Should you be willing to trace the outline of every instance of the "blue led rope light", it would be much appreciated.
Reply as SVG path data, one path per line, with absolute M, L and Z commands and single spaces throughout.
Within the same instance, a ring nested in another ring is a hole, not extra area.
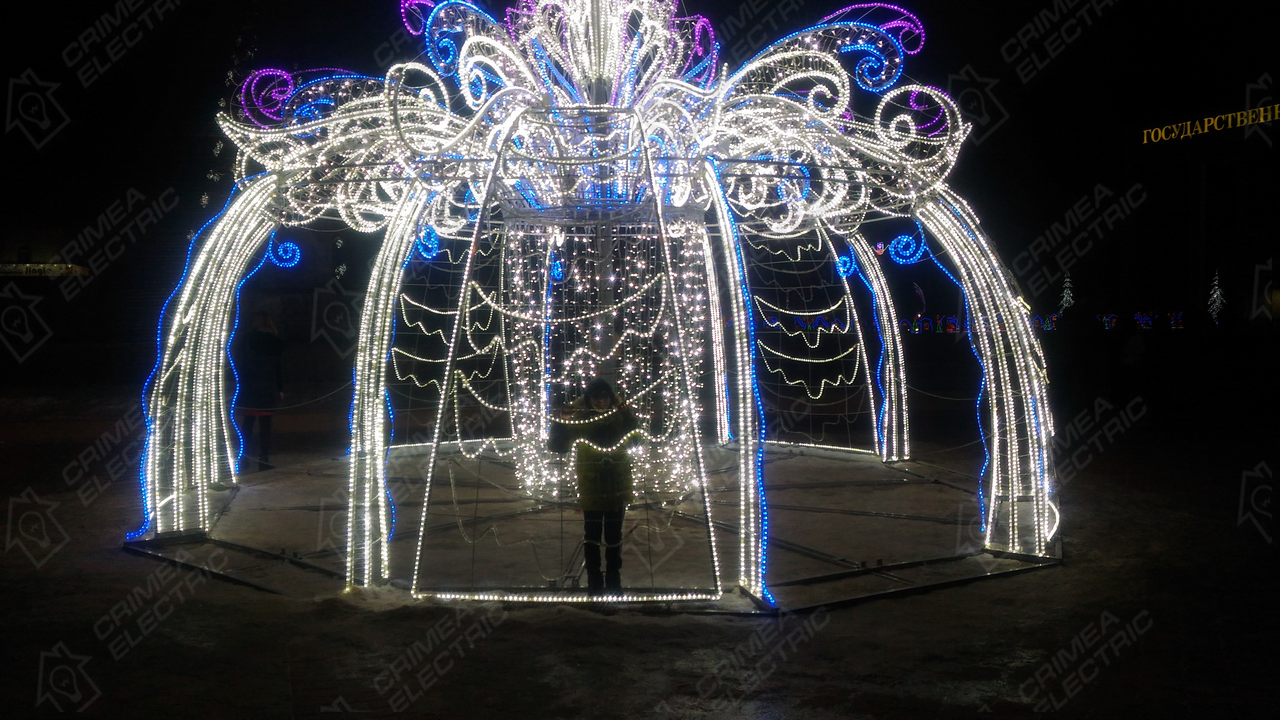
M 878 338 L 880 342 L 880 348 L 875 377 L 877 388 L 880 392 L 881 402 L 881 407 L 876 419 L 877 436 L 882 456 L 886 455 L 887 441 L 884 429 L 884 422 L 887 415 L 889 399 L 884 390 L 882 379 L 884 363 L 888 348 L 879 321 L 879 309 L 880 300 L 874 287 L 857 262 L 852 253 L 849 257 L 852 269 L 867 288 L 872 298 L 872 316 Z M 848 238 L 844 238 L 848 245 Z
M 763 468 L 766 427 L 763 406 L 756 374 L 756 342 L 754 316 L 755 310 L 748 284 L 745 263 L 736 222 L 720 181 L 720 169 L 712 157 L 711 167 L 717 178 L 717 191 L 726 210 L 725 214 L 731 233 L 731 243 L 735 253 L 740 274 L 749 344 L 749 367 L 752 391 L 755 398 L 758 418 L 759 435 L 756 453 L 755 479 L 760 505 L 761 528 L 759 578 L 761 595 L 773 607 L 776 602 L 766 586 L 765 579 L 767 568 L 768 530 L 768 511 L 763 479 Z
M 986 366 L 982 359 L 972 338 L 972 324 L 970 318 L 970 303 L 963 285 L 941 264 L 931 251 L 928 251 L 930 260 L 958 287 L 965 298 L 965 325 L 966 333 L 969 337 L 969 345 L 972 353 L 979 364 L 981 371 L 980 387 L 975 401 L 975 414 L 984 452 L 984 461 L 979 474 L 980 479 L 986 476 L 990 462 L 990 452 L 982 419 L 981 408 L 985 391 L 985 382 L 987 374 Z M 982 522 L 981 529 L 985 534 L 989 520 L 983 492 L 983 482 L 978 483 L 978 497 Z M 952 210 L 961 221 L 961 226 L 973 241 L 978 242 L 963 224 L 963 219 L 959 214 L 957 209 L 952 206 Z
M 153 435 L 153 425 L 148 398 L 151 385 L 163 362 L 163 336 L 168 309 L 171 302 L 183 288 L 190 268 L 193 253 L 198 245 L 202 244 L 204 231 L 223 217 L 238 193 L 253 181 L 268 174 L 265 172 L 243 178 L 234 184 L 221 211 L 203 225 L 193 236 L 187 252 L 182 273 L 178 283 L 171 292 L 162 306 L 156 336 L 156 361 L 143 386 L 142 404 L 147 435 L 143 451 L 140 457 L 139 476 L 144 512 L 143 525 L 136 530 L 126 533 L 126 540 L 133 540 L 143 536 L 151 528 L 152 516 L 148 510 L 150 502 L 146 472 L 151 450 L 151 439 Z

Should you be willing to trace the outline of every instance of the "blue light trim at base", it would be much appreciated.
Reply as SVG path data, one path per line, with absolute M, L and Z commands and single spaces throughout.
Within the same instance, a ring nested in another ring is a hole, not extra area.
M 265 172 L 246 177 L 235 183 L 221 211 L 202 226 L 193 236 L 188 248 L 182 272 L 179 281 L 162 306 L 156 337 L 156 360 L 143 386 L 142 405 L 146 434 L 143 451 L 140 457 L 139 478 L 144 511 L 143 525 L 133 532 L 126 532 L 126 540 L 134 540 L 140 538 L 151 529 L 152 517 L 148 510 L 149 504 L 149 494 L 147 485 L 146 472 L 151 450 L 151 439 L 153 435 L 153 419 L 150 414 L 150 407 L 148 397 L 152 384 L 163 362 L 163 336 L 166 318 L 170 304 L 184 286 L 191 266 L 191 259 L 196 247 L 202 243 L 204 232 L 222 218 L 239 192 L 251 182 L 268 174 Z
M 768 534 L 768 510 L 763 478 L 764 451 L 766 435 L 766 427 L 763 404 L 756 374 L 756 342 L 754 316 L 755 308 L 749 288 L 746 266 L 742 251 L 736 222 L 724 191 L 719 169 L 713 162 L 711 166 L 717 177 L 717 190 L 721 195 L 721 202 L 726 209 L 726 220 L 730 228 L 732 244 L 740 273 L 750 352 L 749 365 L 752 391 L 755 398 L 759 429 L 759 433 L 755 464 L 756 487 L 760 503 L 760 514 L 761 522 L 759 582 L 763 598 L 772 606 L 777 604 L 764 582 L 767 570 Z

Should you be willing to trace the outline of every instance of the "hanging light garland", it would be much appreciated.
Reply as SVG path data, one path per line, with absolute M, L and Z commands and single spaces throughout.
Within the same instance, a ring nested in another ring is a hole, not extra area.
M 209 527 L 208 486 L 235 473 L 223 385 L 228 314 L 237 280 L 275 226 L 331 223 L 384 235 L 371 274 L 359 328 L 349 478 L 348 583 L 362 586 L 387 578 L 392 513 L 384 464 L 388 448 L 388 358 L 397 377 L 438 392 L 426 467 L 433 467 L 451 403 L 455 417 L 464 392 L 509 420 L 517 475 L 530 493 L 571 492 L 573 480 L 545 448 L 554 399 L 573 401 L 593 375 L 609 375 L 642 422 L 636 474 L 654 490 L 698 495 L 708 523 L 716 597 L 722 588 L 703 463 L 708 442 L 735 448 L 739 478 L 739 586 L 764 599 L 768 521 L 761 471 L 766 430 L 761 387 L 777 395 L 794 386 L 810 399 L 858 384 L 871 400 L 873 445 L 886 462 L 910 457 L 910 430 L 900 325 L 880 262 L 887 246 L 865 236 L 869 219 L 909 218 L 918 228 L 887 243 L 889 258 L 902 265 L 930 258 L 963 290 L 970 339 L 984 376 L 977 410 L 988 453 L 982 498 L 988 547 L 1043 556 L 1057 527 L 1044 361 L 1024 303 L 969 206 L 944 183 L 969 130 L 952 100 L 935 87 L 900 83 L 906 58 L 920 51 L 925 38 L 919 19 L 898 7 L 876 3 L 851 6 L 776 42 L 732 72 L 720 64 L 711 24 L 703 17 L 678 17 L 673 0 L 520 0 L 500 21 L 466 1 L 401 0 L 407 30 L 424 38 L 424 61 L 396 64 L 381 78 L 339 70 L 258 70 L 243 81 L 234 110 L 217 118 L 236 150 L 236 188 L 223 213 L 196 236 L 188 269 L 162 317 L 158 365 L 147 385 L 148 441 L 143 477 L 148 519 L 140 534 Z M 416 301 L 401 290 L 411 260 L 441 268 L 453 293 Z M 392 347 L 397 317 L 422 333 L 435 353 Z M 871 294 L 871 348 L 852 293 L 856 282 Z M 421 535 L 411 587 L 424 587 Z M 714 437 L 702 437 L 702 415 L 714 415 Z

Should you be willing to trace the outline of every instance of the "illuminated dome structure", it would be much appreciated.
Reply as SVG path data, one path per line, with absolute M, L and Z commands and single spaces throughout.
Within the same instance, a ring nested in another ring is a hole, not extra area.
M 934 87 L 900 83 L 904 63 L 925 42 L 921 22 L 900 7 L 856 4 L 775 43 L 733 71 L 721 66 L 711 26 L 704 17 L 677 17 L 674 0 L 522 0 L 500 20 L 463 1 L 402 0 L 405 26 L 424 39 L 424 55 L 374 78 L 336 70 L 260 70 L 243 81 L 241 106 L 217 119 L 238 149 L 236 189 L 226 208 L 194 241 L 186 273 L 162 316 L 159 364 L 147 387 L 148 445 L 142 472 L 147 518 L 137 537 L 210 529 L 210 486 L 235 481 L 237 446 L 225 385 L 236 288 L 276 228 L 332 220 L 381 237 L 360 320 L 351 427 L 346 577 L 350 587 L 407 577 L 418 596 L 544 600 L 598 600 L 561 583 L 525 579 L 509 554 L 499 557 L 483 583 L 463 569 L 447 580 L 449 543 L 431 539 L 440 528 L 462 537 L 473 558 L 484 534 L 458 514 L 460 486 L 491 489 L 478 478 L 457 479 L 467 462 L 487 462 L 511 481 L 499 490 L 564 515 L 577 498 L 572 462 L 547 449 L 558 406 L 578 400 L 591 377 L 607 377 L 639 420 L 642 441 L 630 450 L 636 478 L 633 512 L 646 512 L 644 532 L 670 532 L 672 513 L 698 519 L 702 531 L 680 535 L 680 546 L 698 550 L 672 579 L 603 599 L 715 600 L 734 582 L 753 597 L 769 598 L 764 582 L 769 522 L 761 468 L 766 442 L 799 442 L 851 450 L 864 445 L 888 463 L 911 453 L 902 331 L 881 262 L 935 262 L 963 291 L 966 330 L 983 375 L 978 410 L 988 457 L 981 490 L 987 548 L 1044 557 L 1057 527 L 1049 447 L 1052 431 L 1043 358 L 1024 304 L 967 204 L 944 183 L 968 131 L 951 99 Z M 815 413 L 856 402 L 870 420 L 859 438 L 849 423 L 782 432 L 764 420 L 789 397 Z M 408 457 L 423 469 L 422 520 L 414 532 L 389 488 L 388 466 Z M 392 414 L 410 396 L 420 431 L 395 443 Z M 727 470 L 737 491 L 733 503 L 708 501 L 709 474 Z M 534 531 L 521 538 L 496 536 L 483 547 L 545 546 Z M 870 237 L 875 220 L 910 226 L 893 240 Z M 716 522 L 734 524 L 737 548 L 716 544 Z M 451 506 L 443 524 L 431 525 L 430 512 Z

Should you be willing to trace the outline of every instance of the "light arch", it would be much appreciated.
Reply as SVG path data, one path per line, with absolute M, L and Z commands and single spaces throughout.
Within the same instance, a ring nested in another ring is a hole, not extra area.
M 597 0 L 521 0 L 504 24 L 460 0 L 403 0 L 409 31 L 423 35 L 429 62 L 397 64 L 382 79 L 335 71 L 258 71 L 244 81 L 239 116 L 220 115 L 219 123 L 238 148 L 238 189 L 220 217 L 193 242 L 191 263 L 162 318 L 158 366 L 146 390 L 148 441 L 142 470 L 147 520 L 137 536 L 209 529 L 209 486 L 235 479 L 229 410 L 223 387 L 235 288 L 273 229 L 331 217 L 361 231 L 384 231 L 361 317 L 352 418 L 348 584 L 367 585 L 387 580 L 391 507 L 385 482 L 387 371 L 401 272 L 425 234 L 467 242 L 463 285 L 492 208 L 504 202 L 542 211 L 575 205 L 589 213 L 602 196 L 653 205 L 658 247 L 669 249 L 674 218 L 705 218 L 688 246 L 701 248 L 702 271 L 682 269 L 706 295 L 705 305 L 688 307 L 716 322 L 686 331 L 676 312 L 674 334 L 684 390 L 677 392 L 698 448 L 697 415 L 711 412 L 715 444 L 734 445 L 738 459 L 739 587 L 764 599 L 768 520 L 759 466 L 767 432 L 758 377 L 768 371 L 790 381 L 785 363 L 830 367 L 835 380 L 817 380 L 817 393 L 861 379 L 870 402 L 872 450 L 886 462 L 910 458 L 910 427 L 900 325 L 876 251 L 861 228 L 870 215 L 915 219 L 938 246 L 967 303 L 969 339 L 982 366 L 989 466 L 984 507 L 988 548 L 1044 556 L 1058 525 L 1049 444 L 1053 432 L 1044 359 L 1021 298 L 970 209 L 944 181 L 969 129 L 946 94 L 925 85 L 897 85 L 906 56 L 918 53 L 925 37 L 918 19 L 897 7 L 878 4 L 852 6 L 767 48 L 732 74 L 720 75 L 715 41 L 706 19 L 677 17 L 671 0 L 635 2 L 647 35 Z M 862 321 L 812 330 L 815 348 L 838 339 L 844 349 L 821 357 L 790 357 L 759 337 L 761 288 L 745 250 L 804 254 L 814 273 L 835 270 L 826 283 L 852 318 L 871 318 L 879 341 L 875 376 Z M 707 407 L 695 407 L 683 345 L 709 342 L 712 391 Z M 461 288 L 430 452 L 438 443 L 471 287 Z M 642 134 L 600 156 L 598 145 L 623 131 L 623 117 L 636 117 Z M 872 308 L 857 308 L 850 287 L 855 272 L 871 293 Z M 558 12 L 581 43 L 555 39 Z M 542 117 L 541 130 L 521 124 Z M 759 354 L 776 352 L 772 367 Z

